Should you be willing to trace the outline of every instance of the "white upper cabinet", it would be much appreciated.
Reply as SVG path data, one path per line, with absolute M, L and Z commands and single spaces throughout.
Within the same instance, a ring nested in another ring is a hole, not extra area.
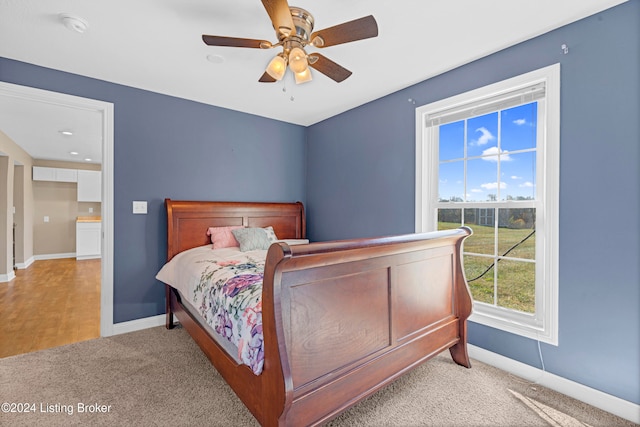
M 77 170 L 75 169 L 54 168 L 50 167 L 43 167 L 33 166 L 33 181 L 45 181 L 68 182 L 77 182 Z
M 77 200 L 84 202 L 101 202 L 101 171 L 81 170 L 77 170 Z
M 43 167 L 33 166 L 33 181 L 40 181 L 71 182 L 77 183 L 77 201 L 88 202 L 101 202 L 101 171 L 68 169 L 48 167 Z

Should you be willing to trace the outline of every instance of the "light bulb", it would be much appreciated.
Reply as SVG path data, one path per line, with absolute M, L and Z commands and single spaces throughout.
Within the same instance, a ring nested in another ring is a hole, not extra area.
M 289 57 L 289 66 L 292 72 L 297 73 L 301 73 L 308 69 L 308 64 L 306 54 L 303 49 L 296 47 L 291 50 Z
M 286 62 L 283 56 L 277 54 L 270 62 L 266 70 L 266 71 L 270 76 L 278 81 L 282 79 L 285 73 L 286 69 Z
M 296 84 L 299 84 L 311 81 L 312 80 L 312 76 L 311 72 L 309 68 L 307 68 L 302 72 L 298 73 L 294 73 L 295 80 Z

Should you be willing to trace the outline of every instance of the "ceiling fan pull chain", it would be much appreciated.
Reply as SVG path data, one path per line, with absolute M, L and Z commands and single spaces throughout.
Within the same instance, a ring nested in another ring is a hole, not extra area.
M 282 91 L 286 96 L 287 91 L 286 80 L 286 79 L 283 78 L 282 81 L 283 84 Z M 295 100 L 295 98 L 292 94 L 289 99 L 292 102 L 296 101 Z

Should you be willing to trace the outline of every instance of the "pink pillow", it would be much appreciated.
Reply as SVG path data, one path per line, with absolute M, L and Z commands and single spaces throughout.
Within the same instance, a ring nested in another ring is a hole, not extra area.
M 239 247 L 240 245 L 233 234 L 232 235 L 232 230 L 240 228 L 243 228 L 243 226 L 227 226 L 223 227 L 210 227 L 207 232 L 207 235 L 211 236 L 211 241 L 213 244 L 213 249 L 217 249 L 229 247 Z

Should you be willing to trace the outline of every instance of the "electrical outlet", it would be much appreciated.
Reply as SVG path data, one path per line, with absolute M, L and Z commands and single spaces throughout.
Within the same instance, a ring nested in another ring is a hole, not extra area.
M 49 216 L 44 216 L 44 222 L 47 223 L 49 222 Z
M 147 214 L 147 202 L 145 201 L 133 201 L 133 214 Z

